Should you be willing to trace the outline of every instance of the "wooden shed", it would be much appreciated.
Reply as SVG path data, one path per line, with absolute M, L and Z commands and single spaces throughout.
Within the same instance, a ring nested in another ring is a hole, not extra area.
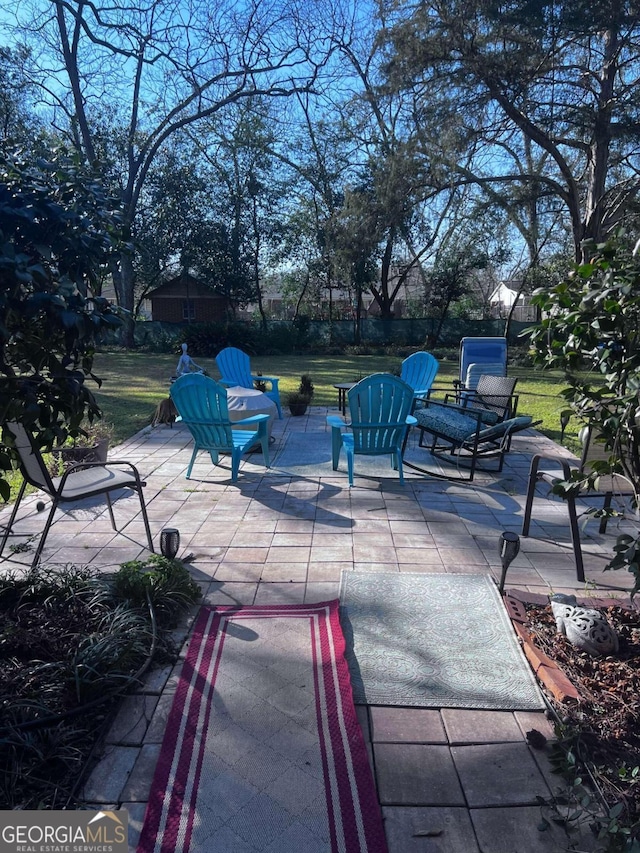
M 220 321 L 225 318 L 227 305 L 225 297 L 219 295 L 192 276 L 187 274 L 183 274 L 166 282 L 150 292 L 147 296 L 151 303 L 151 314 L 154 321 L 182 323 L 188 322 L 201 323 Z

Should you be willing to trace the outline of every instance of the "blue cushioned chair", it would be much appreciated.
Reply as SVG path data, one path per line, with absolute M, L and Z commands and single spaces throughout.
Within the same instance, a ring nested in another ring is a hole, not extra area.
M 200 374 L 187 374 L 177 379 L 170 388 L 170 394 L 181 420 L 188 428 L 194 439 L 194 450 L 185 476 L 189 479 L 198 450 L 207 450 L 214 465 L 218 464 L 220 453 L 230 454 L 232 465 L 232 483 L 237 480 L 240 461 L 243 454 L 259 443 L 262 449 L 265 466 L 270 468 L 268 429 L 269 414 L 258 414 L 232 423 L 229 417 L 226 388 L 215 380 Z M 249 425 L 250 429 L 238 428 Z
M 428 396 L 439 369 L 439 361 L 430 353 L 422 351 L 414 353 L 403 360 L 401 367 L 401 373 L 400 378 L 412 387 L 414 392 L 414 403 L 418 398 Z
M 220 383 L 228 388 L 236 386 L 254 389 L 257 382 L 266 384 L 265 395 L 275 403 L 279 418 L 282 419 L 282 413 L 279 390 L 279 377 L 252 374 L 250 366 L 250 358 L 246 353 L 236 347 L 228 347 L 221 350 L 216 357 L 216 364 L 221 376 Z
M 332 431 L 332 459 L 333 471 L 338 469 L 340 452 L 344 448 L 347 459 L 349 485 L 353 486 L 354 455 L 378 456 L 390 455 L 392 467 L 398 470 L 400 483 L 404 484 L 403 469 L 403 453 L 405 438 L 409 427 L 418 423 L 410 413 L 413 407 L 414 393 L 410 385 L 393 375 L 380 373 L 366 377 L 349 390 L 347 396 L 350 420 L 345 422 L 340 416 L 329 416 L 326 420 Z
M 423 439 L 425 432 L 432 436 L 430 451 L 436 457 L 455 461 L 458 467 L 458 478 L 472 481 L 479 461 L 485 458 L 498 458 L 497 472 L 502 471 L 505 453 L 509 450 L 511 437 L 515 433 L 535 425 L 529 416 L 509 418 L 494 424 L 488 424 L 482 419 L 485 413 L 481 410 L 470 409 L 466 411 L 460 406 L 428 401 L 425 407 L 416 411 L 417 427 L 421 432 L 419 446 L 426 447 Z M 463 461 L 469 464 L 469 477 L 461 477 L 459 467 Z M 409 467 L 437 476 L 427 469 L 412 464 Z

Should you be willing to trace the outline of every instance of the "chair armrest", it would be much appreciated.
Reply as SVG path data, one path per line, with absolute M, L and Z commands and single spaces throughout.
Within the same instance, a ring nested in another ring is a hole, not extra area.
M 339 416 L 335 415 L 329 415 L 326 419 L 326 423 L 333 428 L 341 428 L 345 427 L 349 425 L 346 421 Z
M 100 468 L 105 468 L 113 466 L 121 466 L 125 465 L 135 470 L 137 470 L 136 466 L 128 460 L 109 460 L 102 462 L 79 462 L 74 464 L 67 470 L 70 472 L 81 469 Z
M 245 425 L 255 423 L 260 423 L 269 420 L 270 416 L 269 414 L 257 414 L 240 420 L 234 421 L 231 424 L 232 429 L 239 425 Z
M 127 460 L 112 460 L 105 462 L 79 462 L 68 468 L 63 474 L 60 480 L 58 491 L 61 491 L 67 480 L 70 475 L 80 470 L 84 470 L 94 468 L 103 468 L 128 466 L 132 471 L 135 478 L 142 486 L 146 485 L 145 481 L 140 480 L 140 476 L 137 468 L 134 464 Z
M 279 377 L 274 377 L 263 375 L 250 375 L 255 384 L 260 383 L 264 383 L 263 387 L 265 387 L 265 393 L 268 393 L 279 396 Z
M 442 386 L 432 385 L 427 394 L 427 398 L 434 392 L 440 393 L 445 392 L 451 392 L 457 394 L 460 389 L 456 386 Z
M 532 459 L 532 468 L 535 467 L 535 474 L 538 479 L 543 479 L 552 484 L 554 481 L 569 480 L 571 472 L 579 470 L 579 466 L 576 464 L 571 465 L 569 459 L 551 454 L 547 455 L 543 454 L 536 454 Z M 555 470 L 548 470 L 547 466 L 550 464 L 557 467 Z

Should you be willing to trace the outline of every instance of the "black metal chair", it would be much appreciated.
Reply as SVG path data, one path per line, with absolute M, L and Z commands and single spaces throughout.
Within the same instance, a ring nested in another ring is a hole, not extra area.
M 420 432 L 419 447 L 428 447 L 432 455 L 443 460 L 455 462 L 458 470 L 456 478 L 472 481 L 479 462 L 486 459 L 497 459 L 496 472 L 502 472 L 505 454 L 509 451 L 512 435 L 536 425 L 530 416 L 508 418 L 487 424 L 483 419 L 485 411 L 471 407 L 467 409 L 460 405 L 438 402 L 425 399 L 425 408 L 415 410 L 416 427 Z M 414 463 L 404 460 L 407 467 L 435 476 L 452 479 L 449 475 L 436 473 Z M 468 477 L 463 477 L 460 472 L 461 462 L 469 466 Z M 424 442 L 424 434 L 432 435 L 430 445 Z
M 533 456 L 530 467 L 522 528 L 522 536 L 529 535 L 536 485 L 542 481 L 553 487 L 560 483 L 569 481 L 574 470 L 580 475 L 587 474 L 592 470 L 593 463 L 607 459 L 611 456 L 605 449 L 603 444 L 595 440 L 591 429 L 585 428 L 581 433 L 582 453 L 578 465 L 566 458 L 554 455 L 537 454 Z M 572 544 L 576 565 L 576 577 L 579 582 L 585 582 L 584 565 L 580 538 L 578 509 L 576 502 L 579 497 L 603 498 L 602 510 L 608 510 L 611 506 L 614 495 L 621 497 L 632 497 L 634 493 L 626 479 L 620 475 L 612 474 L 598 477 L 598 489 L 581 490 L 577 488 L 569 489 L 564 496 L 566 500 Z M 606 514 L 600 516 L 599 533 L 605 534 L 608 518 Z M 540 467 L 544 460 L 545 467 Z
M 519 397 L 515 392 L 517 378 L 490 374 L 484 374 L 479 377 L 475 389 L 465 390 L 460 388 L 450 389 L 453 393 L 446 393 L 442 401 L 447 404 L 459 406 L 463 412 L 470 414 L 481 412 L 483 424 L 491 425 L 516 416 Z
M 79 463 L 71 467 L 60 477 L 51 477 L 40 452 L 31 435 L 21 423 L 9 422 L 5 426 L 13 437 L 15 449 L 19 455 L 21 472 L 24 479 L 0 544 L 1 556 L 13 526 L 27 483 L 44 492 L 53 500 L 31 567 L 37 566 L 57 508 L 60 504 L 79 501 L 85 498 L 104 495 L 106 500 L 113 529 L 117 531 L 112 507 L 111 492 L 129 487 L 138 493 L 149 549 L 152 553 L 154 549 L 142 488 L 146 485 L 133 464 L 125 461 Z

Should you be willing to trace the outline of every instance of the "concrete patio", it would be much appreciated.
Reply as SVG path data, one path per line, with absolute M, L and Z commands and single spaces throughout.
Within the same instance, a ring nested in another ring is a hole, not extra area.
M 501 474 L 479 472 L 472 484 L 438 479 L 406 470 L 404 488 L 390 469 L 385 477 L 367 477 L 357 473 L 354 487 L 349 490 L 344 460 L 339 471 L 325 478 L 292 476 L 264 468 L 259 452 L 244 458 L 237 484 L 230 484 L 230 463 L 225 457 L 216 469 L 202 453 L 189 482 L 184 475 L 191 453 L 191 438 L 183 426 L 146 428 L 109 455 L 136 463 L 146 482 L 145 494 L 155 543 L 163 526 L 178 527 L 181 537 L 180 556 L 194 555 L 189 565 L 207 604 L 319 601 L 338 597 L 341 571 L 369 571 L 487 573 L 499 580 L 498 538 L 502 531 L 520 532 L 529 463 L 533 452 L 565 452 L 534 431 L 516 436 Z M 540 853 L 567 849 L 568 840 L 557 827 L 541 834 L 538 797 L 548 798 L 559 783 L 550 773 L 545 753 L 528 746 L 525 733 L 534 727 L 551 738 L 553 729 L 543 713 L 359 706 L 360 719 L 368 743 L 391 853 Z M 132 850 L 135 846 L 179 670 L 180 665 L 152 672 L 141 691 L 127 697 L 106 741 L 103 757 L 85 786 L 84 797 L 90 808 L 121 807 L 129 809 Z M 614 524 L 606 537 L 599 536 L 597 521 L 590 521 L 582 537 L 587 584 L 577 584 L 565 504 L 545 496 L 541 486 L 530 537 L 521 539 L 521 551 L 509 570 L 506 587 L 537 592 L 605 592 L 627 598 L 621 588 L 631 586 L 626 575 L 603 573 L 617 530 Z M 104 503 L 86 503 L 60 516 L 48 538 L 43 558 L 45 564 L 89 563 L 108 571 L 147 552 L 137 496 L 123 496 L 115 502 L 116 521 L 125 535 L 113 533 Z M 3 568 L 28 563 L 30 537 L 39 533 L 45 521 L 36 509 L 37 494 L 25 500 Z M 324 421 L 329 410 L 316 407 L 303 417 L 275 420 L 275 449 L 287 434 L 306 432 L 330 448 L 330 437 Z M 237 847 L 211 853 L 243 853 L 250 850 L 239 838 Z

